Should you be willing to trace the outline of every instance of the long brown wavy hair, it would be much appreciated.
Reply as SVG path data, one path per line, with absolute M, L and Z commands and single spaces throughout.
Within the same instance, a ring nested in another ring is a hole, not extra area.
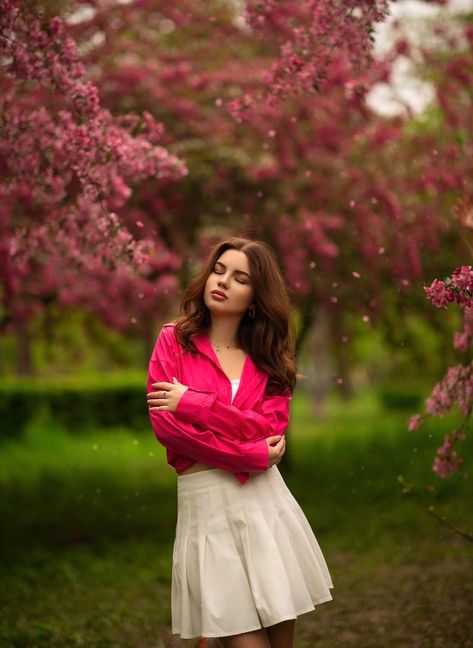
M 250 355 L 254 363 L 269 374 L 267 389 L 268 395 L 285 394 L 292 394 L 298 378 L 295 359 L 295 327 L 287 288 L 272 249 L 263 241 L 237 237 L 230 237 L 212 246 L 208 257 L 202 268 L 188 285 L 181 300 L 179 317 L 175 322 L 175 331 L 178 342 L 194 355 L 198 350 L 190 337 L 203 333 L 207 335 L 211 322 L 210 312 L 204 301 L 205 284 L 219 257 L 229 248 L 244 252 L 248 259 L 253 288 L 253 301 L 256 310 L 254 318 L 250 318 L 248 309 L 241 319 L 236 338 L 238 346 Z

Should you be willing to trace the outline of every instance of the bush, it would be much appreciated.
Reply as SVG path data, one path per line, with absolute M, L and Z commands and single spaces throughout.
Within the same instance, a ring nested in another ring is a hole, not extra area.
M 149 419 L 146 401 L 146 378 L 141 377 L 106 378 L 96 377 L 80 381 L 68 379 L 41 379 L 17 380 L 0 384 L 0 405 L 2 413 L 0 420 L 0 439 L 9 439 L 21 436 L 31 419 L 41 414 L 45 414 L 69 431 L 79 433 L 91 428 L 126 427 L 136 430 L 149 428 Z
M 377 390 L 377 395 L 383 407 L 393 410 L 414 410 L 419 407 L 425 395 L 425 386 L 414 383 L 405 382 L 403 383 L 388 383 L 380 386 Z
M 29 421 L 41 407 L 41 396 L 34 390 L 30 390 L 19 385 L 17 386 L 0 386 L 0 410 L 2 414 L 0 418 L 0 439 L 11 439 L 20 437 Z

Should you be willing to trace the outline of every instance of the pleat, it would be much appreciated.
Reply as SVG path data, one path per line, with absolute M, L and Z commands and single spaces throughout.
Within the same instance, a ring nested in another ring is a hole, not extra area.
M 330 589 L 334 587 L 328 567 L 323 553 L 311 527 L 306 517 L 299 504 L 288 488 L 285 494 L 289 505 L 284 511 L 288 519 L 287 527 L 290 526 L 289 518 L 291 517 L 297 525 L 301 528 L 302 532 L 296 535 L 297 540 L 301 542 L 307 540 L 310 548 L 306 552 L 299 550 L 298 557 L 303 569 L 304 573 L 310 572 L 311 568 L 318 567 L 318 576 L 321 574 L 325 582 L 326 588 Z M 319 581 L 317 577 L 309 582 Z
M 172 631 L 183 638 L 227 636 L 265 627 L 310 611 L 318 604 L 333 599 L 329 591 L 333 585 L 324 557 L 313 532 L 301 508 L 290 492 L 277 468 L 273 466 L 270 470 L 254 476 L 242 486 L 230 473 L 217 469 L 190 474 L 178 479 L 178 520 L 173 551 L 172 600 Z
M 314 550 L 314 545 L 308 537 L 299 517 L 290 506 L 286 494 L 288 490 L 283 480 L 262 480 L 257 483 L 257 494 L 244 503 L 248 504 L 247 517 L 248 521 L 247 532 L 246 555 L 252 576 L 252 589 L 257 595 L 256 604 L 265 626 L 289 618 L 293 618 L 314 608 L 316 604 L 333 599 L 328 588 L 333 586 L 331 580 L 327 580 L 318 555 Z

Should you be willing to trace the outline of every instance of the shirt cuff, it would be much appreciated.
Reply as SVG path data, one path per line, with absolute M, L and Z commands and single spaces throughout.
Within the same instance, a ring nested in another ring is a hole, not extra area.
M 251 452 L 254 462 L 254 466 L 249 470 L 260 471 L 266 471 L 269 467 L 269 446 L 266 439 L 262 439 L 254 442 L 245 442 L 243 445 L 248 447 L 249 445 L 252 449 Z
M 201 390 L 190 387 L 188 387 L 179 400 L 175 412 L 183 421 L 195 423 L 200 425 L 204 425 L 204 416 L 205 410 L 211 407 L 215 401 L 217 397 L 215 392 Z

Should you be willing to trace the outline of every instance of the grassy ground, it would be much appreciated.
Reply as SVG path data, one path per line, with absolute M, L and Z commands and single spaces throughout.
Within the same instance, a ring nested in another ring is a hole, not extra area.
M 331 401 L 325 420 L 313 419 L 304 393 L 294 398 L 288 442 L 289 468 L 279 465 L 284 478 L 309 519 L 326 558 L 334 583 L 333 600 L 300 617 L 296 625 L 296 648 L 324 647 L 397 648 L 454 648 L 473 646 L 473 586 L 471 581 L 473 545 L 434 520 L 424 509 L 430 505 L 457 525 L 473 531 L 470 482 L 455 476 L 447 481 L 438 479 L 430 470 L 434 452 L 454 420 L 433 421 L 414 433 L 405 431 L 408 413 L 381 411 L 369 395 L 348 405 Z M 51 648 L 66 646 L 138 648 L 192 646 L 197 642 L 178 638 L 170 634 L 170 586 L 172 545 L 176 519 L 176 476 L 165 463 L 164 452 L 149 429 L 137 436 L 121 430 L 71 437 L 50 424 L 37 422 L 23 441 L 4 444 L 0 456 L 0 513 L 4 522 L 1 547 L 0 646 Z M 397 479 L 399 474 L 421 486 L 433 485 L 435 490 L 419 499 L 402 495 Z M 473 474 L 473 452 L 471 437 L 462 448 L 468 472 Z

